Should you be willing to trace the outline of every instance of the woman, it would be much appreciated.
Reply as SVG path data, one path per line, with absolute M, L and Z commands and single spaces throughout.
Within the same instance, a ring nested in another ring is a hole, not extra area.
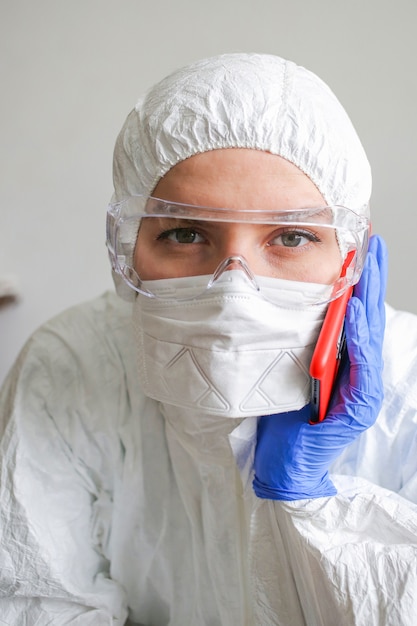
M 108 245 L 117 291 L 133 308 L 110 294 L 64 313 L 35 333 L 23 351 L 3 390 L 1 410 L 4 418 L 2 486 L 2 616 L 6 623 L 61 624 L 195 624 L 412 624 L 416 610 L 416 463 L 412 449 L 415 417 L 412 375 L 417 332 L 415 317 L 389 311 L 382 376 L 386 251 L 379 237 L 371 238 L 368 255 L 370 172 L 366 157 L 348 117 L 329 89 L 314 74 L 274 56 L 238 54 L 207 59 L 175 73 L 151 89 L 129 115 L 116 144 L 114 166 L 115 193 L 108 211 Z M 309 364 L 329 304 L 355 284 L 345 317 L 349 365 L 343 370 L 324 422 L 311 425 Z M 407 349 L 397 342 L 404 323 L 408 325 Z

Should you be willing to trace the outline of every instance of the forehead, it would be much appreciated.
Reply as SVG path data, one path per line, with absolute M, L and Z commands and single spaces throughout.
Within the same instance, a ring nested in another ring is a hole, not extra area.
M 259 150 L 235 148 L 214 150 L 195 155 L 177 164 L 159 181 L 151 195 L 171 201 L 219 208 L 244 209 L 286 210 L 293 208 L 304 208 L 326 206 L 325 200 L 309 177 L 293 164 L 280 156 Z

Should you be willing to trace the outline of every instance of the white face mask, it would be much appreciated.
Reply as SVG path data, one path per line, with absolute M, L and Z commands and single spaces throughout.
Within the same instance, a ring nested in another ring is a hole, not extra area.
M 317 301 L 319 295 L 327 293 L 330 287 L 309 283 L 291 282 L 279 279 L 256 277 L 261 289 L 258 293 L 239 269 L 226 272 L 209 291 L 195 299 L 179 302 L 138 297 L 134 305 L 134 323 L 138 349 L 140 381 L 145 394 L 165 404 L 194 409 L 196 413 L 222 417 L 249 417 L 300 409 L 308 403 L 310 391 L 309 365 L 324 317 L 327 305 L 307 305 L 305 297 L 311 294 L 312 301 Z M 207 284 L 207 276 L 160 280 L 161 287 L 173 284 L 179 288 L 192 284 L 200 294 L 202 284 Z

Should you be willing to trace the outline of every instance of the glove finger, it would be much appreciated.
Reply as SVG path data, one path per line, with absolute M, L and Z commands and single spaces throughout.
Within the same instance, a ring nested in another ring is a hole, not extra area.
M 384 240 L 379 236 L 376 235 L 370 238 L 369 252 L 375 257 L 379 272 L 379 288 L 378 307 L 380 323 L 380 332 L 383 332 L 385 328 L 385 302 L 388 272 L 388 251 Z M 368 314 L 369 323 L 372 324 L 373 318 Z
M 374 350 L 371 345 L 374 332 L 369 326 L 365 307 L 362 301 L 358 298 L 354 296 L 349 301 L 346 311 L 345 325 L 346 333 L 346 341 L 350 365 L 350 369 L 360 365 L 381 367 L 381 349 Z
M 370 238 L 368 251 L 362 275 L 358 283 L 354 289 L 354 295 L 358 297 L 365 303 L 367 294 L 372 284 L 376 279 L 376 274 L 379 273 L 378 307 L 381 311 L 384 309 L 388 271 L 388 253 L 386 245 L 383 239 L 379 235 L 375 235 Z M 375 259 L 376 265 L 370 261 L 370 256 Z
M 385 309 L 385 302 L 388 273 L 388 249 L 383 239 L 379 235 L 375 235 L 370 238 L 369 251 L 375 256 L 379 268 L 380 278 L 380 286 L 379 309 Z
M 346 315 L 346 332 L 347 346 L 350 365 L 348 380 L 344 380 L 339 390 L 335 404 L 329 414 L 333 420 L 363 429 L 371 425 L 375 420 L 379 412 L 383 395 L 383 390 L 381 374 L 382 370 L 381 350 L 374 350 L 371 346 L 370 333 L 364 303 L 357 297 L 352 297 L 348 304 Z
M 361 277 L 356 286 L 355 284 L 353 295 L 363 303 L 367 317 L 369 309 L 373 310 L 378 307 L 379 301 L 380 284 L 379 283 L 379 268 L 375 257 L 372 252 L 368 251 Z
M 386 257 L 381 257 L 378 248 L 378 242 L 374 242 L 377 244 L 372 246 L 378 256 L 375 255 L 373 251 L 368 252 L 363 272 L 359 283 L 355 286 L 354 295 L 363 305 L 370 335 L 369 345 L 372 351 L 376 353 L 381 353 L 383 337 L 385 325 L 385 305 L 384 301 L 386 277 Z M 378 257 L 382 267 L 382 273 L 378 261 Z

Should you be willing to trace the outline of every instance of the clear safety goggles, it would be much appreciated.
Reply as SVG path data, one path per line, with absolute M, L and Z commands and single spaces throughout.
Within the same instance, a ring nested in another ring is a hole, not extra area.
M 358 281 L 363 268 L 368 243 L 369 219 L 343 206 L 332 206 L 277 211 L 218 208 L 190 205 L 137 195 L 109 205 L 107 215 L 107 245 L 113 269 L 136 292 L 147 297 L 178 301 L 192 299 L 214 287 L 230 269 L 241 269 L 255 289 L 259 291 L 261 282 L 257 277 L 279 278 L 294 283 L 315 283 L 326 287 L 322 294 L 317 296 L 317 303 L 333 300 Z M 238 243 L 234 252 L 219 259 L 220 243 L 233 233 L 242 233 L 246 240 L 253 242 L 253 252 L 249 255 L 240 252 Z M 198 276 L 207 278 L 194 281 L 201 286 L 199 293 L 178 289 L 179 280 Z M 170 288 L 170 278 L 176 279 Z M 247 237 L 249 225 L 251 235 Z

